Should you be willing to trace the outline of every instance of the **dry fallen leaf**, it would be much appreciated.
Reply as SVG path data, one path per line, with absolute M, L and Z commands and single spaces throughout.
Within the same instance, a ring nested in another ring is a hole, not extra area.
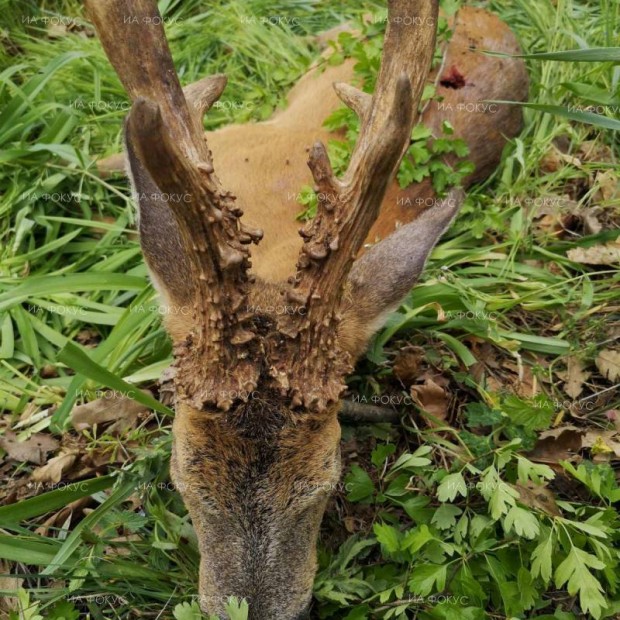
M 36 528 L 35 533 L 37 535 L 45 537 L 49 536 L 49 532 L 50 528 L 56 528 L 65 523 L 67 523 L 71 516 L 76 513 L 78 517 L 81 516 L 81 510 L 93 502 L 91 497 L 87 496 L 70 503 L 46 519 L 42 525 Z
M 89 451 L 88 455 L 81 459 L 81 465 L 90 467 L 91 469 L 98 470 L 106 469 L 110 466 L 124 464 L 129 458 L 128 450 L 132 444 L 131 442 L 123 442 L 121 449 L 116 449 L 109 447 L 103 448 L 99 448 Z M 135 447 L 135 442 L 132 443 Z
M 496 393 L 502 393 L 505 389 L 505 384 L 500 377 L 488 374 L 486 378 L 486 387 L 489 392 Z
M 54 365 L 50 364 L 45 364 L 40 370 L 40 376 L 43 378 L 53 378 L 58 377 L 58 373 L 57 369 Z
M 620 193 L 620 182 L 614 170 L 610 169 L 603 172 L 597 172 L 595 179 L 595 184 L 598 184 L 599 190 L 594 197 L 595 202 L 603 201 L 607 202 L 617 198 Z
M 562 215 L 559 212 L 554 214 L 549 214 L 545 215 L 536 221 L 536 228 L 547 234 L 554 235 L 559 235 L 564 230 L 563 219 Z
M 8 591 L 17 593 L 17 591 L 22 585 L 24 580 L 10 575 L 10 565 L 0 560 L 0 590 Z M 0 598 L 0 612 L 6 612 L 8 618 L 8 612 L 18 610 L 19 608 L 19 604 L 17 596 L 3 595 Z M 4 613 L 0 613 L 0 617 L 5 617 Z
M 614 456 L 620 459 L 620 435 L 615 430 L 605 431 L 592 430 L 587 432 L 583 439 L 583 446 L 590 448 L 592 455 L 601 455 Z
M 24 441 L 19 441 L 18 437 L 15 433 L 8 431 L 4 436 L 0 437 L 0 448 L 4 449 L 8 453 L 8 457 L 16 461 L 25 462 L 25 461 L 40 465 L 45 462 L 47 453 L 52 452 L 58 449 L 59 443 L 50 434 L 38 433 L 34 434 Z
M 425 382 L 429 379 L 439 386 L 443 388 L 447 388 L 450 384 L 450 380 L 445 376 L 439 373 L 433 369 L 429 368 L 422 373 L 418 378 L 418 382 Z
M 620 351 L 617 351 L 609 349 L 602 349 L 599 353 L 595 360 L 595 363 L 602 376 L 613 383 L 617 382 L 620 377 Z
M 529 458 L 535 461 L 551 464 L 556 464 L 562 460 L 573 461 L 581 447 L 582 449 L 584 430 L 570 425 L 568 425 L 541 432 L 534 448 L 529 454 Z
M 44 465 L 36 469 L 32 473 L 32 478 L 35 482 L 44 483 L 59 483 L 63 477 L 63 474 L 73 466 L 80 453 L 76 450 L 72 450 L 67 452 L 63 452 L 57 456 L 51 459 Z
M 82 330 L 77 334 L 75 339 L 81 344 L 87 347 L 92 347 L 97 345 L 101 338 L 99 333 L 93 329 L 88 328 Z
M 603 226 L 596 215 L 590 211 L 584 211 L 582 215 L 584 226 L 585 231 L 588 235 L 592 235 L 597 234 L 603 230 Z
M 562 168 L 567 164 L 580 168 L 582 165 L 581 161 L 577 158 L 564 153 L 558 149 L 555 145 L 551 145 L 540 161 L 540 168 L 545 172 L 554 172 Z
M 513 372 L 515 376 L 510 378 L 507 384 L 511 388 L 514 393 L 523 398 L 534 398 L 540 391 L 537 377 L 533 374 L 531 366 L 524 364 L 516 364 L 512 362 L 504 362 L 503 367 Z
M 613 154 L 611 148 L 607 145 L 597 140 L 587 140 L 582 142 L 579 146 L 577 153 L 583 161 L 592 162 L 598 162 L 609 163 L 613 162 Z
M 444 388 L 440 386 L 428 377 L 423 385 L 415 385 L 411 387 L 411 395 L 415 402 L 424 410 L 430 414 L 440 419 L 446 419 L 448 410 L 449 400 L 449 396 Z
M 557 516 L 562 516 L 553 493 L 546 485 L 537 485 L 529 479 L 525 485 L 518 483 L 511 486 L 520 493 L 519 501 L 529 507 L 540 510 L 550 515 Z
M 350 516 L 343 517 L 343 522 L 348 533 L 352 534 L 357 532 L 361 529 L 359 526 L 359 520 L 354 517 Z
M 424 357 L 424 350 L 420 347 L 407 347 L 399 352 L 393 364 L 393 371 L 395 375 L 404 385 L 409 386 L 418 379 L 420 370 L 421 362 Z
M 79 431 L 98 425 L 109 422 L 120 420 L 126 421 L 131 425 L 137 418 L 139 414 L 148 411 L 148 408 L 129 397 L 120 395 L 111 391 L 110 395 L 85 404 L 74 407 L 71 413 L 71 422 L 75 429 Z M 150 394 L 150 392 L 144 392 Z
M 587 381 L 591 373 L 585 371 L 581 361 L 572 356 L 568 358 L 564 389 L 565 393 L 571 398 L 576 399 L 583 391 L 583 385 L 585 381 Z
M 67 35 L 68 29 L 66 25 L 62 23 L 53 23 L 48 26 L 47 30 L 47 34 L 48 38 L 52 39 L 56 39 L 61 38 Z
M 533 212 L 535 228 L 543 233 L 547 235 L 561 235 L 566 231 L 571 229 L 575 223 L 583 218 L 583 210 L 578 203 L 573 200 L 567 195 L 552 195 L 540 197 L 535 204 Z M 547 264 L 543 264 L 541 268 L 547 268 Z
M 137 534 L 130 534 L 109 539 L 109 543 L 117 543 L 113 545 L 106 546 L 103 553 L 105 557 L 109 557 L 130 556 L 132 553 L 131 547 L 132 547 L 131 543 L 137 543 L 143 540 L 141 535 Z
M 611 265 L 620 262 L 620 241 L 617 240 L 603 245 L 595 245 L 590 247 L 578 248 L 574 248 L 567 251 L 567 256 L 571 261 L 582 264 L 599 265 Z

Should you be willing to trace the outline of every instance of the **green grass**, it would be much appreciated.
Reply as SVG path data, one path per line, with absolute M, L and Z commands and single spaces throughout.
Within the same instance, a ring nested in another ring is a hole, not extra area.
M 618 392 L 595 364 L 600 348 L 618 348 L 620 277 L 617 264 L 597 266 L 574 263 L 566 252 L 614 241 L 620 219 L 620 193 L 605 197 L 605 173 L 618 171 L 619 139 L 613 129 L 620 92 L 619 63 L 561 61 L 540 57 L 527 60 L 532 85 L 524 132 L 510 144 L 494 177 L 471 191 L 464 211 L 436 250 L 420 284 L 376 339 L 350 382 L 351 398 L 369 402 L 401 402 L 403 427 L 344 428 L 345 480 L 325 519 L 315 594 L 318 618 L 544 618 L 615 617 L 620 611 L 617 462 L 600 443 L 580 450 L 580 458 L 548 467 L 528 454 L 541 431 L 568 424 L 596 433 L 614 429 L 609 412 L 620 407 Z M 94 159 L 119 151 L 126 96 L 75 0 L 8 3 L 0 1 L 0 403 L 7 428 L 14 428 L 24 437 L 46 431 L 109 464 L 108 476 L 26 493 L 30 499 L 0 507 L 0 568 L 23 580 L 22 618 L 132 618 L 144 614 L 180 620 L 195 617 L 198 550 L 183 504 L 169 482 L 170 416 L 162 406 L 123 438 L 102 431 L 77 433 L 67 426 L 73 404 L 96 398 L 98 389 L 152 386 L 172 356 L 134 234 L 133 209 L 125 181 L 101 181 L 94 173 Z M 227 102 L 252 102 L 253 106 L 215 108 L 208 116 L 205 127 L 267 118 L 319 52 L 309 36 L 379 5 L 345 0 L 216 2 L 160 1 L 175 62 L 183 84 L 213 72 L 228 73 Z M 492 0 L 485 5 L 511 24 L 527 54 L 617 46 L 618 2 Z M 438 379 L 453 398 L 448 417 L 435 418 L 415 405 L 392 367 L 404 346 L 419 346 L 426 352 L 419 371 Z M 580 397 L 588 408 L 569 408 L 561 373 L 576 358 L 591 374 Z M 82 520 L 73 518 L 37 534 L 49 514 L 88 494 L 98 506 Z M 541 222 L 536 207 L 545 200 L 557 210 L 564 204 L 567 231 L 559 236 Z M 565 161 L 551 171 L 543 158 L 558 140 L 579 165 Z M 545 510 L 522 490 L 530 484 L 552 494 L 558 511 Z M 16 463 L 4 470 L 8 489 L 29 478 L 32 465 Z M 74 29 L 50 39 L 42 18 L 57 16 Z M 578 152 L 586 140 L 606 148 L 604 156 L 585 159 Z M 514 389 L 519 369 L 528 387 L 536 376 L 539 396 Z M 598 233 L 585 226 L 587 215 L 595 215 L 602 227 Z M 595 119 L 582 115 L 588 105 L 604 106 Z M 260 23 L 272 16 L 286 16 L 277 26 Z M 244 617 L 231 606 L 231 619 Z

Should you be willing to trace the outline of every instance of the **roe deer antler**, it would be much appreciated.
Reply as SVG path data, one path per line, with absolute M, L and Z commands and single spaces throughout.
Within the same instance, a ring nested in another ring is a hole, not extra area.
M 336 91 L 343 102 L 357 113 L 361 121 L 361 130 L 347 170 L 342 179 L 335 178 L 323 143 L 316 143 L 311 151 L 309 163 L 319 194 L 318 214 L 300 233 L 304 239 L 297 266 L 297 273 L 286 293 L 287 300 L 304 306 L 305 313 L 281 317 L 280 330 L 296 341 L 296 354 L 287 358 L 288 367 L 279 369 L 290 376 L 292 405 L 321 410 L 337 401 L 343 389 L 342 378 L 349 372 L 351 364 L 347 354 L 336 346 L 339 312 L 348 276 L 355 258 L 376 218 L 388 184 L 392 179 L 410 141 L 411 130 L 418 116 L 418 107 L 434 49 L 438 7 L 436 2 L 404 0 L 390 0 L 381 67 L 373 97 L 346 84 L 334 84 Z M 412 24 L 418 25 L 414 33 Z
M 185 285 L 191 289 L 194 330 L 190 342 L 178 344 L 177 359 L 181 390 L 192 400 L 202 404 L 212 402 L 225 410 L 231 403 L 219 395 L 254 388 L 258 378 L 258 368 L 248 349 L 254 336 L 246 309 L 249 281 L 250 254 L 248 244 L 259 241 L 263 233 L 243 226 L 239 220 L 242 213 L 232 194 L 222 188 L 214 172 L 211 154 L 203 134 L 202 116 L 221 95 L 226 83 L 224 75 L 210 76 L 183 92 L 176 74 L 156 3 L 152 0 L 94 0 L 87 3 L 89 13 L 108 57 L 133 101 L 133 105 L 126 122 L 126 140 L 129 148 L 134 150 L 140 164 L 163 196 L 183 196 L 183 200 L 168 200 L 180 234 L 191 276 Z M 198 372 L 200 368 L 220 368 L 235 369 L 235 373 Z

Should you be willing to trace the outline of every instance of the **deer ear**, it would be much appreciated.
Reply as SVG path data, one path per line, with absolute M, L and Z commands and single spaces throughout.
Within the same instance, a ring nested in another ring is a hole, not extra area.
M 464 199 L 464 191 L 459 188 L 451 191 L 445 199 L 423 213 L 415 220 L 399 228 L 388 237 L 371 248 L 355 262 L 349 275 L 346 289 L 339 334 L 340 345 L 356 359 L 363 353 L 371 337 L 383 324 L 391 312 L 395 311 L 418 279 L 433 248 L 459 211 Z
M 159 188 L 150 174 L 139 158 L 125 128 L 125 135 L 128 175 L 131 183 L 135 201 L 138 206 L 138 221 L 142 251 L 153 283 L 164 304 L 169 307 L 175 304 L 184 304 L 190 301 L 188 282 L 191 275 L 187 257 L 184 251 L 179 229 L 165 195 Z

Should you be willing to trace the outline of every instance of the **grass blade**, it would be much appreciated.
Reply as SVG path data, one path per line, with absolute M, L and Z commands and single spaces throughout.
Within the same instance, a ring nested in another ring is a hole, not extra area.
M 135 386 L 123 380 L 106 369 L 93 360 L 84 352 L 73 343 L 68 342 L 58 355 L 58 360 L 74 369 L 77 372 L 93 380 L 125 395 L 148 407 L 165 415 L 173 416 L 174 412 L 156 400 L 141 391 Z
M 89 480 L 68 484 L 64 487 L 12 504 L 0 507 L 0 527 L 4 527 L 35 517 L 42 515 L 67 505 L 80 498 L 94 494 L 112 486 L 115 480 L 114 476 L 104 476 Z

